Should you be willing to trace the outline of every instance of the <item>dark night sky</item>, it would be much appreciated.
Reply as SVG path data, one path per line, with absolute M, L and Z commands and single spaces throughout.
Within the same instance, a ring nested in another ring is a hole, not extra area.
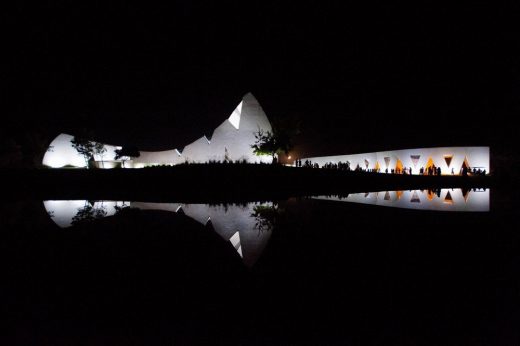
M 362 5 L 324 5 L 324 1 L 272 2 L 213 1 L 202 5 L 193 1 L 171 2 L 166 6 L 134 6 L 124 2 L 89 1 L 83 6 L 63 1 L 48 1 L 38 5 L 21 2 L 7 21 L 9 28 L 4 53 L 8 60 L 6 75 L 9 125 L 16 129 L 41 129 L 73 132 L 83 126 L 90 128 L 101 140 L 119 144 L 136 143 L 143 149 L 179 148 L 213 129 L 229 115 L 244 93 L 251 91 L 259 100 L 269 117 L 299 117 L 303 124 L 297 152 L 306 155 L 346 153 L 359 151 L 437 145 L 491 145 L 495 148 L 507 148 L 518 131 L 508 124 L 508 117 L 519 114 L 520 80 L 519 32 L 519 6 L 505 6 L 490 2 L 469 2 L 465 5 L 442 4 L 437 1 L 428 1 L 413 7 L 403 4 L 366 2 Z

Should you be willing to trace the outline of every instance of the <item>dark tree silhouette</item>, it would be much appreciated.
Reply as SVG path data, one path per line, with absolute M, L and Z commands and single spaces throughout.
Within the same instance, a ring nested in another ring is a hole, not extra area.
M 273 133 L 260 129 L 254 133 L 255 138 L 255 142 L 252 146 L 254 154 L 259 156 L 266 155 L 270 155 L 274 159 L 277 153 L 276 141 Z
M 89 166 L 89 162 L 93 160 L 94 151 L 95 145 L 95 143 L 82 136 L 74 136 L 72 140 L 71 141 L 72 145 L 77 151 L 80 154 L 84 157 L 86 163 L 87 169 Z
M 79 209 L 77 213 L 72 219 L 72 224 L 75 225 L 84 222 L 102 218 L 106 216 L 107 214 L 106 208 L 103 206 L 96 208 L 94 206 L 94 201 L 86 201 L 85 206 Z
M 293 148 L 292 137 L 288 132 L 276 132 L 265 131 L 261 129 L 254 133 L 255 137 L 255 143 L 251 147 L 253 148 L 253 152 L 258 156 L 263 155 L 270 155 L 273 159 L 273 163 L 275 163 L 277 155 L 284 153 L 288 155 L 289 151 Z
M 103 144 L 99 142 L 94 142 L 93 150 L 93 154 L 98 155 L 101 159 L 102 166 L 104 169 L 104 164 L 103 157 L 107 151 L 107 150 Z

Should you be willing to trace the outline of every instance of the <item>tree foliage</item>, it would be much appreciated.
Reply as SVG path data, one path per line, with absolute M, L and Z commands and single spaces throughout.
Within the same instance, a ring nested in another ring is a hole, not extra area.
M 87 167 L 89 167 L 89 162 L 93 160 L 95 142 L 91 141 L 86 138 L 82 136 L 74 136 L 72 140 L 71 141 L 72 146 L 76 149 L 76 151 L 84 157 L 86 164 Z
M 86 164 L 87 168 L 92 166 L 91 164 L 94 160 L 94 156 L 98 155 L 103 163 L 103 157 L 107 150 L 103 143 L 98 142 L 89 140 L 86 135 L 75 135 L 71 141 L 72 146 L 76 149 L 76 151 L 84 157 Z
M 94 201 L 86 201 L 84 207 L 79 209 L 77 213 L 72 219 L 72 224 L 75 225 L 88 221 L 91 221 L 105 217 L 107 214 L 106 207 L 102 206 L 95 208 L 94 205 L 95 205 Z
M 107 150 L 103 144 L 99 142 L 94 142 L 93 149 L 93 153 L 94 155 L 98 155 L 101 159 L 102 164 L 104 167 L 103 157 Z
M 255 142 L 252 146 L 254 154 L 259 156 L 264 155 L 269 155 L 273 157 L 277 154 L 277 150 L 275 137 L 273 133 L 269 131 L 265 131 L 261 129 L 254 133 L 255 138 Z
M 255 137 L 255 143 L 251 147 L 256 155 L 271 155 L 274 163 L 276 156 L 284 153 L 288 155 L 290 150 L 294 147 L 293 139 L 299 132 L 299 122 L 285 119 L 286 120 L 279 120 L 273 123 L 273 131 L 265 131 L 261 129 L 254 133 Z
M 253 212 L 251 216 L 255 218 L 255 227 L 260 233 L 266 231 L 272 231 L 274 227 L 279 221 L 285 210 L 279 207 L 277 203 L 258 205 L 254 207 Z

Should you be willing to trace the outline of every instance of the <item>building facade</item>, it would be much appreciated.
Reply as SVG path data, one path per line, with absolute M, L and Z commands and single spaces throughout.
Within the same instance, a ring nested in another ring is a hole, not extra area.
M 301 160 L 304 165 L 306 161 L 313 165 L 316 164 L 320 167 L 328 165 L 348 164 L 351 170 L 364 170 L 382 173 L 413 174 L 429 174 L 436 170 L 435 174 L 440 170 L 441 175 L 458 175 L 462 174 L 464 169 L 468 171 L 479 170 L 484 174 L 490 173 L 490 151 L 489 147 L 439 147 L 437 148 L 424 148 L 397 150 L 358 154 L 302 158 Z
M 245 161 L 251 163 L 269 163 L 273 160 L 269 155 L 259 156 L 255 155 L 251 146 L 255 141 L 255 133 L 259 130 L 272 131 L 271 125 L 265 113 L 257 100 L 252 94 L 248 92 L 229 117 L 214 130 L 211 136 L 204 136 L 187 145 L 182 149 L 175 149 L 155 152 L 141 151 L 139 157 L 125 162 L 125 167 L 139 168 L 156 165 L 174 165 L 182 163 L 198 163 L 232 161 Z M 59 134 L 51 143 L 43 159 L 43 165 L 54 168 L 67 167 L 86 167 L 87 163 L 84 157 L 73 148 L 71 142 L 73 136 L 66 134 Z M 111 168 L 121 165 L 120 160 L 115 160 L 115 151 L 121 146 L 105 145 L 106 152 L 102 156 L 93 155 L 97 166 L 101 168 Z
M 270 122 L 259 103 L 252 94 L 248 92 L 229 117 L 216 128 L 210 136 L 204 135 L 183 148 L 163 151 L 140 151 L 140 156 L 125 162 L 124 166 L 136 168 L 158 165 L 174 165 L 184 163 L 199 163 L 233 161 L 244 161 L 250 163 L 272 163 L 272 157 L 268 155 L 260 156 L 255 155 L 251 146 L 255 141 L 255 133 L 260 130 L 273 131 Z M 439 147 L 437 148 L 424 148 L 384 151 L 358 154 L 302 158 L 301 162 L 319 166 L 347 164 L 351 170 L 365 170 L 386 173 L 427 174 L 434 173 L 459 175 L 466 171 L 478 170 L 487 174 L 490 170 L 490 147 Z M 87 167 L 87 162 L 72 146 L 73 135 L 60 134 L 52 142 L 43 159 L 43 165 L 54 168 L 67 167 Z M 121 146 L 104 145 L 106 152 L 102 155 L 94 155 L 95 165 L 100 168 L 113 168 L 121 165 L 121 161 L 114 159 L 116 150 Z

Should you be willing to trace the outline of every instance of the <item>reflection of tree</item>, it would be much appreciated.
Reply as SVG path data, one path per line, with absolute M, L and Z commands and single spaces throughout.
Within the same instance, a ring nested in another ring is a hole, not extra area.
M 267 231 L 271 231 L 279 220 L 280 217 L 283 211 L 276 203 L 260 205 L 255 206 L 251 215 L 253 217 L 256 219 L 255 223 L 255 227 L 261 232 Z
M 123 205 L 118 205 L 114 206 L 115 212 L 117 214 L 124 212 L 126 210 L 130 209 L 130 205 L 125 204 L 124 200 L 122 204 Z
M 102 205 L 96 209 L 93 202 L 87 201 L 83 208 L 79 208 L 77 213 L 72 219 L 72 224 L 75 225 L 87 221 L 93 221 L 93 220 L 105 217 L 107 214 L 106 208 Z

